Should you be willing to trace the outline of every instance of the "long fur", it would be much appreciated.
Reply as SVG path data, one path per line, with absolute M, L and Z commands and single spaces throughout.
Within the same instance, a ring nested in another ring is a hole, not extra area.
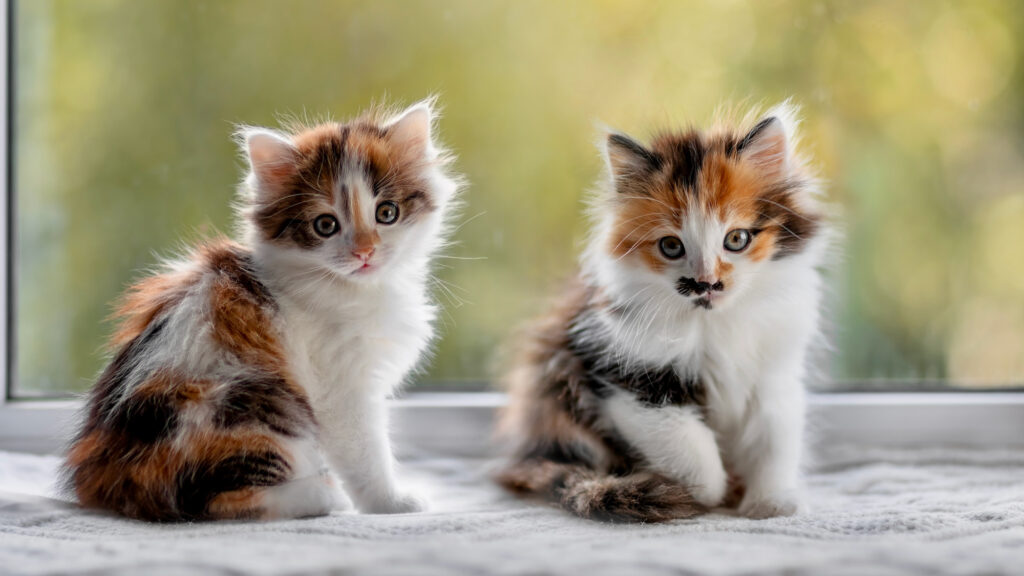
M 830 240 L 818 180 L 796 146 L 796 112 L 787 102 L 765 113 L 752 112 L 739 120 L 720 119 L 711 129 L 661 133 L 646 145 L 620 133 L 609 134 L 604 151 L 609 170 L 593 202 L 593 229 L 577 276 L 554 310 L 525 336 L 525 347 L 508 379 L 511 403 L 502 420 L 502 431 L 516 449 L 513 461 L 499 479 L 514 492 L 548 498 L 577 514 L 617 519 L 655 521 L 690 516 L 710 507 L 738 503 L 740 512 L 752 517 L 792 514 L 799 510 L 806 350 L 817 337 L 821 284 L 818 268 Z M 724 248 L 724 239 L 734 230 L 750 231 L 751 242 L 735 254 Z M 686 248 L 682 257 L 668 258 L 659 246 L 664 237 L 673 237 Z M 645 500 L 637 497 L 637 478 L 660 478 Z M 567 499 L 565 487 L 603 487 L 576 491 Z
M 250 167 L 239 193 L 240 240 L 212 239 L 129 290 L 118 313 L 122 323 L 111 344 L 115 355 L 90 394 L 82 426 L 69 451 L 66 467 L 67 484 L 83 504 L 149 520 L 291 517 L 324 514 L 346 505 L 346 494 L 363 512 L 408 512 L 423 509 L 424 501 L 397 486 L 388 435 L 385 401 L 422 359 L 432 338 L 435 309 L 428 292 L 431 257 L 441 248 L 460 181 L 449 173 L 451 157 L 435 140 L 436 116 L 430 99 L 396 113 L 366 115 L 345 123 L 330 122 L 286 132 L 245 126 L 238 135 Z M 398 207 L 395 222 L 382 222 L 379 211 L 385 202 Z M 317 228 L 316 221 L 327 215 L 337 226 Z M 334 474 L 343 480 L 341 493 Z
M 541 459 L 521 461 L 503 470 L 497 480 L 513 493 L 524 496 L 538 496 L 583 518 L 615 522 L 658 522 L 695 516 L 703 512 L 705 508 L 695 501 L 686 487 L 659 474 L 648 472 L 641 472 L 620 476 L 603 474 L 585 465 L 561 463 Z

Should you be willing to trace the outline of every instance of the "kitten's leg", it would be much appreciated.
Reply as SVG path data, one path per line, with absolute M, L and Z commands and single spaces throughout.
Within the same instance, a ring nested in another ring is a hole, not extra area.
M 640 403 L 630 393 L 618 392 L 605 401 L 605 412 L 619 433 L 648 460 L 655 470 L 676 479 L 689 487 L 695 500 L 708 507 L 720 505 L 726 491 L 727 477 L 714 434 L 703 421 L 698 409 L 693 406 L 669 406 L 653 407 Z
M 320 418 L 328 460 L 343 480 L 344 486 L 360 511 L 370 513 L 401 513 L 416 512 L 425 509 L 425 503 L 414 495 L 402 492 L 395 486 L 394 461 L 388 436 L 387 407 L 384 398 L 368 398 L 351 395 L 335 403 L 331 410 Z
M 793 385 L 792 379 L 787 383 L 776 380 L 767 382 L 759 388 L 759 396 L 749 415 L 737 452 L 737 467 L 746 484 L 746 491 L 739 507 L 739 513 L 752 518 L 762 518 L 795 515 L 801 508 L 799 477 L 804 421 L 804 396 L 802 387 Z

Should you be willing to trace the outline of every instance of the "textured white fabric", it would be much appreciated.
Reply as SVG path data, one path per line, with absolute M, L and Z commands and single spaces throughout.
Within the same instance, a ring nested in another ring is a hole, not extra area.
M 0 452 L 0 574 L 262 574 L 326 572 L 380 574 L 517 574 L 558 573 L 597 576 L 605 574 L 847 574 L 855 576 L 897 574 L 1024 574 L 1024 452 L 1007 450 L 972 451 L 936 450 L 897 451 L 848 449 L 834 450 L 808 478 L 810 511 L 800 517 L 755 521 L 720 514 L 664 525 L 628 526 L 585 522 L 544 506 L 526 504 L 505 496 L 487 481 L 487 465 L 478 461 L 426 459 L 405 465 L 405 477 L 416 480 L 435 504 L 429 513 L 392 516 L 333 515 L 325 518 L 268 523 L 146 524 L 80 510 L 69 504 L 43 496 L 51 489 L 57 459 Z

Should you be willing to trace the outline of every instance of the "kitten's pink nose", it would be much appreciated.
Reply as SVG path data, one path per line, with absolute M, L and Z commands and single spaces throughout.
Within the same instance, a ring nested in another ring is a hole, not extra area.
M 375 247 L 368 247 L 366 248 L 360 248 L 352 251 L 352 254 L 362 262 L 365 264 L 371 258 L 375 251 Z

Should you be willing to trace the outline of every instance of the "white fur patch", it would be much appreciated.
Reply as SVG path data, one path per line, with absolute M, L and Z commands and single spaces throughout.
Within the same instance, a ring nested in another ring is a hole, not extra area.
M 681 482 L 689 487 L 695 500 L 706 506 L 712 507 L 720 504 L 727 488 L 727 477 L 713 432 L 703 422 L 698 409 L 693 406 L 646 407 L 641 404 L 629 393 L 618 392 L 605 401 L 603 408 L 606 415 L 629 443 L 641 452 L 654 469 Z

